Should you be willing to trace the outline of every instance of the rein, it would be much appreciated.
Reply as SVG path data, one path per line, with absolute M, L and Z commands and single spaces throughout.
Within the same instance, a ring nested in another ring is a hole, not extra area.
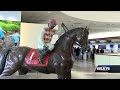
M 63 22 L 61 25 L 63 28 L 65 32 L 69 31 L 69 30 Z M 82 46 L 81 45 L 75 42 L 75 44 L 77 44 L 78 46 Z M 70 38 L 69 34 L 67 33 L 66 32 L 67 36 L 68 37 Z M 73 37 L 72 39 L 74 40 Z M 77 40 L 77 42 L 78 42 L 78 41 Z
M 67 36 L 68 37 L 70 38 L 69 33 L 68 35 L 67 31 L 69 31 L 69 30 L 63 22 L 61 25 L 65 32 L 66 32 Z M 68 53 L 63 50 L 61 51 L 67 54 L 71 54 L 72 53 Z M 77 42 L 73 42 L 76 44 L 80 46 L 81 46 L 78 42 L 77 44 L 78 40 Z M 75 41 L 73 38 L 71 39 L 74 41 Z

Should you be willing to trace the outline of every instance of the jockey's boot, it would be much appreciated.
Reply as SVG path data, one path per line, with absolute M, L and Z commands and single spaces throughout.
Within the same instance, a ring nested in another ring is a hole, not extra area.
M 40 51 L 39 60 L 42 65 L 44 61 L 44 58 L 49 51 L 48 49 L 43 49 L 45 50 Z

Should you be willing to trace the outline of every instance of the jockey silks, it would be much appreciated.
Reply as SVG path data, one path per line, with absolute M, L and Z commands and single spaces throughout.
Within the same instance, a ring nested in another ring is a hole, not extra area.
M 51 42 L 53 36 L 55 33 L 55 29 L 50 29 L 46 27 L 45 29 L 44 27 L 44 29 L 40 34 L 39 38 L 38 47 L 39 50 L 43 50 L 44 48 L 44 46 L 48 46 L 48 49 L 51 50 L 54 48 L 54 45 L 49 43 Z
M 49 28 L 45 28 L 44 37 L 44 42 L 46 43 L 50 43 L 54 34 L 55 34 L 55 30 L 53 29 L 50 30 Z

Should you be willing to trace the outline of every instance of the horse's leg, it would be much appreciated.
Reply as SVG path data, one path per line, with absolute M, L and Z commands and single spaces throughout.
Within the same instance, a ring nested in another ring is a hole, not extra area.
M 61 68 L 57 68 L 59 69 L 56 69 L 56 72 L 58 76 L 58 79 L 65 79 L 65 74 L 64 70 L 61 69 Z
M 28 69 L 24 68 L 20 68 L 19 73 L 19 75 L 24 75 L 28 73 Z
M 0 61 L 0 73 L 1 75 L 4 69 L 6 60 L 5 59 L 2 59 L 1 63 Z
M 5 66 L 7 56 L 9 53 L 9 49 L 6 54 L 6 52 L 2 54 L 0 54 L 0 57 L 3 57 L 1 58 L 0 59 L 0 73 L 1 75 L 3 71 Z M 2 56 L 2 55 L 3 55 L 4 56 Z
M 71 69 L 70 71 L 64 72 L 58 74 L 58 79 L 71 79 Z
M 60 68 L 56 68 L 56 72 L 58 77 L 58 79 L 65 79 L 65 73 L 60 70 Z
M 15 64 L 11 64 L 13 65 L 7 65 L 9 66 L 6 65 L 4 69 L 4 70 L 0 76 L 9 76 L 15 73 L 18 69 L 17 65 Z
M 61 66 L 64 66 L 59 63 L 54 63 L 56 73 L 58 77 L 58 79 L 65 79 L 65 75 L 63 71 L 63 67 Z
M 69 71 L 67 71 L 66 74 L 66 79 L 71 79 L 71 70 Z
M 16 55 L 14 53 L 10 53 L 6 59 L 6 63 L 3 71 L 1 75 L 0 76 L 9 76 L 13 74 L 19 69 L 20 65 L 19 66 L 20 62 L 18 61 L 18 57 L 13 55 Z
M 63 74 L 58 74 L 58 79 L 65 79 L 65 75 Z
M 10 65 L 7 64 L 4 69 L 4 70 L 0 76 L 9 76 L 15 73 L 18 69 L 18 65 L 15 63 L 11 64 L 13 63 L 9 64 Z M 7 63 L 8 63 L 8 62 L 7 61 Z

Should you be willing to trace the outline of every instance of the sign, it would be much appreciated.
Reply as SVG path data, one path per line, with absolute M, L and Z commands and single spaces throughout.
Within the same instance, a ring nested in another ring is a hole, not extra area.
M 97 67 L 95 72 L 106 72 L 110 71 L 110 66 L 99 66 Z
M 96 68 L 95 72 L 102 72 L 115 73 L 120 73 L 120 65 L 100 65 Z

